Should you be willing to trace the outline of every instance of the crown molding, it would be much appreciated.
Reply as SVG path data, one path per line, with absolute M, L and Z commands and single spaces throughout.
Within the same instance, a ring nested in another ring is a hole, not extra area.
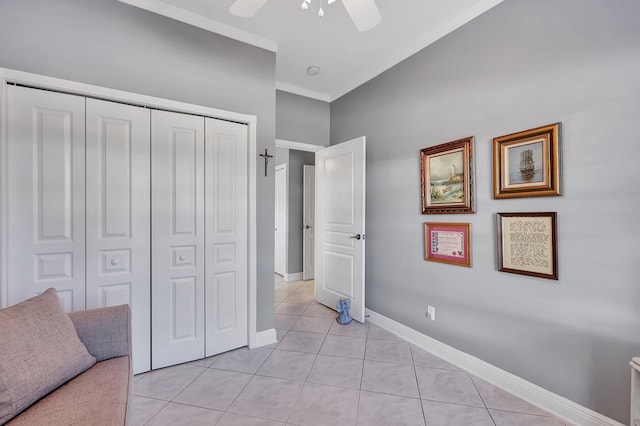
M 280 82 L 276 82 L 276 89 L 282 91 L 306 97 L 325 102 L 331 102 L 331 98 L 329 94 L 319 92 L 302 88 L 297 86 L 285 83 Z
M 202 29 L 207 30 L 250 45 L 270 51 L 274 52 L 278 52 L 278 43 L 272 40 L 254 35 L 250 33 L 188 11 L 184 9 L 169 5 L 157 0 L 117 0 L 123 3 L 161 15 Z

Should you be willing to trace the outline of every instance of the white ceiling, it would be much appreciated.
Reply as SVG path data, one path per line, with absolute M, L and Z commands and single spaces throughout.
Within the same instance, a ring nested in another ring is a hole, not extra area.
M 299 7 L 303 0 L 270 0 L 253 18 L 241 18 L 230 14 L 228 10 L 235 0 L 119 0 L 125 3 L 158 13 L 247 43 L 276 52 L 276 88 L 325 101 L 332 101 L 367 81 L 503 1 L 499 0 L 375 0 L 383 19 L 379 25 L 367 32 L 358 32 L 340 0 L 329 6 L 322 0 L 325 12 L 323 19 L 317 16 L 318 0 L 313 0 L 310 10 L 304 11 Z M 312 65 L 320 67 L 318 76 L 307 76 L 306 69 Z

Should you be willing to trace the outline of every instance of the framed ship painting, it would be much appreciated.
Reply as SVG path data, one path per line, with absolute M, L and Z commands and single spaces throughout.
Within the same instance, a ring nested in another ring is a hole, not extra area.
M 427 148 L 421 149 L 421 172 L 422 214 L 441 214 L 474 213 L 473 174 L 473 137 L 469 137 Z
M 560 183 L 560 130 L 561 122 L 529 130 L 499 137 L 493 139 L 494 199 L 505 198 L 548 196 L 561 196 Z

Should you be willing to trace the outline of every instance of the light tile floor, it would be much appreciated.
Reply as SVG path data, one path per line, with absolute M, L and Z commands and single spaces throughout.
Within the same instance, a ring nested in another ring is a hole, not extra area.
M 561 421 L 533 406 L 402 340 L 396 336 L 372 324 L 352 323 L 343 327 L 334 320 L 337 313 L 313 301 L 313 281 L 285 282 L 276 275 L 275 292 L 275 321 L 279 343 L 255 350 L 243 348 L 216 356 L 135 376 L 133 388 L 131 425 L 248 425 L 425 425 L 429 426 L 504 425 L 565 425 Z

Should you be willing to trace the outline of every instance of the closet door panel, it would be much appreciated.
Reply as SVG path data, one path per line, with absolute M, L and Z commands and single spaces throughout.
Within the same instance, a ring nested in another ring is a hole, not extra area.
M 248 164 L 247 149 L 248 141 L 247 126 L 241 124 L 207 118 L 206 125 L 205 160 L 206 204 L 206 254 L 207 258 L 206 303 L 206 355 L 209 356 L 247 345 L 248 341 L 248 326 L 247 322 L 248 308 L 247 248 L 248 210 Z
M 132 345 L 134 374 L 150 370 L 150 149 L 150 113 L 148 109 L 93 99 L 87 99 L 86 108 L 87 131 L 86 158 L 87 163 L 86 182 L 87 204 L 86 216 L 87 266 L 87 308 L 93 308 L 129 304 L 132 312 Z
M 204 357 L 205 336 L 204 331 L 204 282 L 205 278 L 204 245 L 205 232 L 204 223 L 204 118 L 195 116 L 154 110 L 152 114 L 152 330 L 152 368 L 155 369 Z
M 8 252 L 8 304 L 12 305 L 40 293 L 51 287 L 56 288 L 64 309 L 68 312 L 85 309 L 85 275 L 84 238 L 85 204 L 84 193 L 85 117 L 84 113 L 85 99 L 81 97 L 16 86 L 7 86 L 8 115 L 7 129 L 8 143 Z

